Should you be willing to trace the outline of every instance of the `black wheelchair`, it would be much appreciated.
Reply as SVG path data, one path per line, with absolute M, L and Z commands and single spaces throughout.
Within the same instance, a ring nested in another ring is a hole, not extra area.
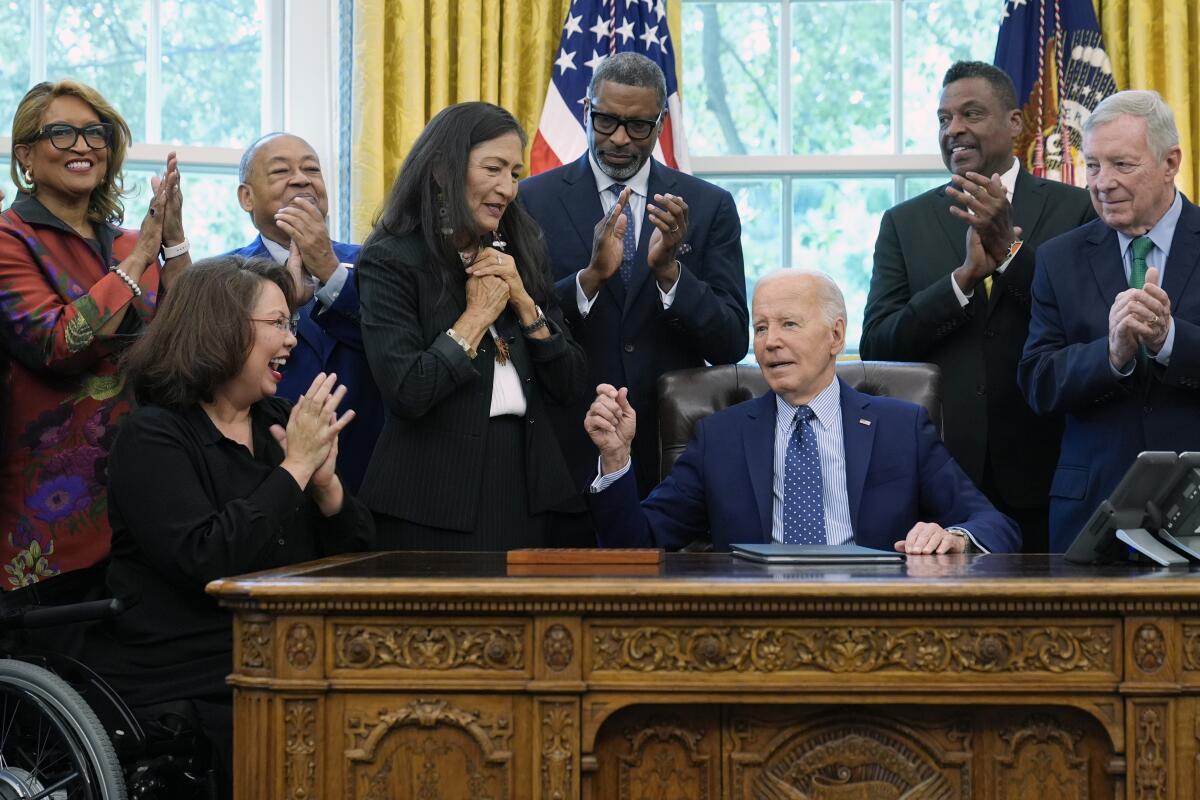
M 206 743 L 190 705 L 186 700 L 132 711 L 94 671 L 74 659 L 47 652 L 0 652 L 0 800 L 212 800 L 216 795 Z M 121 613 L 120 601 L 110 599 L 64 606 L 7 612 L 0 619 L 0 632 L 95 621 Z

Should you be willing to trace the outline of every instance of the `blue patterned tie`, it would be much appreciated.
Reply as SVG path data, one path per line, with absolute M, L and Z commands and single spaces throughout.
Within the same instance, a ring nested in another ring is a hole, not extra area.
M 785 463 L 783 515 L 783 535 L 785 544 L 811 544 L 822 545 L 826 543 L 826 533 L 823 502 L 823 488 L 820 462 L 816 440 L 811 421 L 815 418 L 814 412 L 807 406 L 800 406 L 796 413 L 794 429 L 786 450 Z
M 623 257 L 620 269 L 621 279 L 627 286 L 632 276 L 633 263 L 636 253 L 637 245 L 631 208 L 628 202 L 622 211 L 627 221 L 623 242 Z M 610 186 L 610 190 L 618 199 L 627 186 L 617 183 Z

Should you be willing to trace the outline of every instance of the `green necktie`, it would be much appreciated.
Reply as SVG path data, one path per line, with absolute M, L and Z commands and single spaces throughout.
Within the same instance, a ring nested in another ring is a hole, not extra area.
M 1131 288 L 1143 289 L 1147 272 L 1146 257 L 1154 246 L 1153 241 L 1147 236 L 1142 235 L 1133 239 L 1130 245 L 1132 256 L 1129 284 Z
M 1142 289 L 1144 288 L 1147 271 L 1146 257 L 1154 246 L 1153 241 L 1148 236 L 1142 235 L 1133 239 L 1130 245 L 1132 255 L 1129 282 L 1131 288 Z M 1138 360 L 1144 366 L 1149 363 L 1149 354 L 1145 345 L 1139 345 L 1138 352 Z

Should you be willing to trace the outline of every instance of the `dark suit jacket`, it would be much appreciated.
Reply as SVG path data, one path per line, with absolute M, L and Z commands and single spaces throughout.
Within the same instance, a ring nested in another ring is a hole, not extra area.
M 731 543 L 772 542 L 773 470 L 777 396 L 770 391 L 763 396 L 732 406 L 698 422 L 695 436 L 666 479 L 639 505 L 629 473 L 604 491 L 588 495 L 603 546 L 677 548 L 710 534 L 716 550 L 728 550 Z M 993 508 L 949 455 L 923 407 L 904 401 L 862 394 L 840 381 L 847 488 L 855 544 L 891 551 L 918 520 L 965 527 L 990 552 L 1010 552 L 1020 550 L 1020 534 L 1014 522 Z
M 1099 219 L 1049 242 L 1039 249 L 1033 291 L 1033 313 L 1018 382 L 1035 412 L 1067 415 L 1061 453 L 1050 492 L 1050 550 L 1064 552 L 1100 502 L 1108 496 L 1141 450 L 1200 451 L 1200 276 L 1200 209 L 1185 199 L 1165 266 L 1163 289 L 1170 299 L 1176 334 L 1169 366 L 1138 364 L 1129 378 L 1115 378 L 1108 362 L 1108 314 L 1117 294 L 1128 288 L 1116 232 Z
M 358 266 L 365 350 L 387 408 L 384 428 L 363 484 L 361 499 L 373 510 L 427 526 L 464 531 L 475 529 L 478 504 L 495 364 L 490 337 L 485 336 L 474 361 L 446 334 L 466 308 L 465 277 L 444 287 L 419 235 L 400 237 L 385 236 L 364 246 Z M 527 404 L 524 458 L 531 514 L 541 513 L 575 495 L 559 446 L 546 418 L 547 405 L 566 402 L 584 392 L 584 354 L 568 333 L 557 304 L 551 297 L 542 307 L 553 334 L 544 341 L 522 336 L 516 316 L 507 309 L 493 324 L 510 345 L 512 362 L 522 380 Z
M 1030 410 L 1016 384 L 1016 371 L 1029 326 L 1031 285 L 1036 251 L 1040 244 L 1095 217 L 1089 196 L 1084 190 L 1019 172 L 1013 201 L 1014 223 L 1023 229 L 1024 246 L 1002 274 L 995 277 L 990 297 L 980 285 L 965 308 L 960 306 L 948 276 L 965 261 L 966 223 L 948 213 L 952 202 L 941 186 L 886 211 L 878 236 L 860 350 L 863 359 L 933 362 L 941 368 L 944 411 L 943 433 L 946 446 L 976 485 L 981 485 L 988 459 L 999 499 L 1016 508 L 1044 508 L 1061 437 L 1061 417 L 1054 415 L 1039 417 Z
M 575 274 L 590 262 L 594 227 L 602 216 L 602 207 L 586 152 L 578 161 L 522 181 L 519 198 L 545 231 L 553 275 L 566 321 L 587 355 L 590 387 L 603 382 L 629 388 L 629 398 L 639 417 L 639 431 L 633 446 L 638 482 L 643 496 L 658 482 L 657 377 L 670 369 L 739 362 L 748 348 L 748 318 L 739 218 L 731 195 L 723 189 L 652 161 L 648 185 L 649 195 L 669 193 L 682 197 L 689 207 L 689 229 L 680 252 L 681 274 L 672 306 L 664 312 L 655 280 L 650 277 L 646 261 L 653 225 L 644 217 L 632 281 L 627 289 L 618 275 L 604 284 L 587 318 L 581 318 L 576 299 Z M 583 419 L 594 395 L 590 394 L 556 417 L 556 427 L 576 483 L 581 489 L 595 472 L 595 450 L 583 429 Z
M 339 410 L 354 409 L 355 418 L 340 436 L 337 470 L 346 488 L 352 493 L 357 493 L 383 422 L 383 405 L 365 357 L 360 325 L 358 288 L 353 270 L 333 305 L 323 310 L 314 296 L 300 311 L 296 343 L 283 372 L 283 379 L 278 387 L 278 395 L 294 402 L 305 393 L 318 372 L 337 373 L 339 383 L 346 385 L 347 393 Z M 358 245 L 333 242 L 333 250 L 339 262 L 354 265 L 358 259 L 360 250 Z M 260 235 L 252 243 L 231 253 L 238 256 L 272 258 Z

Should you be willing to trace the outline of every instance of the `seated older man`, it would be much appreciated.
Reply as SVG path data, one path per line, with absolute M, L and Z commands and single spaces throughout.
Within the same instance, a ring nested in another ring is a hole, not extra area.
M 637 424 L 625 390 L 602 384 L 585 420 L 585 429 L 600 452 L 600 473 L 588 493 L 603 546 L 675 548 L 709 535 L 717 549 L 726 550 L 731 543 L 854 544 L 915 554 L 963 552 L 971 544 L 988 553 L 1020 550 L 1020 529 L 991 505 L 947 452 L 923 407 L 908 402 L 862 394 L 836 378 L 835 362 L 844 345 L 846 314 L 842 293 L 831 279 L 817 271 L 789 270 L 772 273 L 758 282 L 752 305 L 755 356 L 771 391 L 699 421 L 694 437 L 666 479 L 640 504 L 630 467 L 630 447 Z
M 328 200 L 318 155 L 302 137 L 277 132 L 264 135 L 248 148 L 241 159 L 238 197 L 241 207 L 247 212 L 260 235 L 251 243 L 231 254 L 247 257 L 267 257 L 288 268 L 295 288 L 295 305 L 299 308 L 296 332 L 298 342 L 281 370 L 283 378 L 278 388 L 279 396 L 296 402 L 319 373 L 335 373 L 348 392 L 343 406 L 356 412 L 355 422 L 342 434 L 336 468 L 347 489 L 356 494 L 383 423 L 382 400 L 367 363 L 361 335 L 357 285 L 352 272 L 361 247 L 331 240 L 327 226 Z

